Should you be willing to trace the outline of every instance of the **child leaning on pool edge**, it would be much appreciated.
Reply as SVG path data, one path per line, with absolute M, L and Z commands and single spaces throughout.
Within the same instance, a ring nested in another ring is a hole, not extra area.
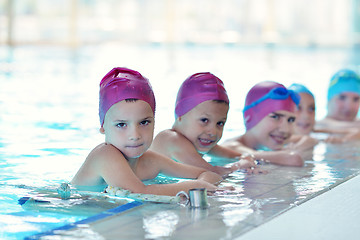
M 210 191 L 217 190 L 214 184 L 223 179 L 219 175 L 204 169 L 178 163 L 166 157 L 152 151 L 148 149 L 153 141 L 155 104 L 155 98 L 149 81 L 138 72 L 125 68 L 114 68 L 101 80 L 100 89 L 99 113 L 101 126 L 100 132 L 105 135 L 105 141 L 92 150 L 81 167 L 73 178 L 71 183 L 78 188 L 93 186 L 105 186 L 119 187 L 135 193 L 140 193 L 164 195 L 175 195 L 181 191 L 187 191 L 192 188 L 206 188 Z M 176 177 L 197 179 L 171 184 L 158 184 L 146 185 L 141 181 L 154 178 L 161 172 Z
M 242 153 L 217 145 L 218 141 L 221 139 L 229 108 L 229 100 L 222 81 L 214 75 L 208 72 L 202 72 L 191 75 L 183 82 L 178 92 L 175 109 L 175 121 L 172 128 L 162 131 L 156 136 L 152 145 L 151 149 L 177 161 L 195 166 L 201 167 L 217 173 L 221 175 L 225 175 L 240 168 L 249 168 L 249 172 L 253 171 L 255 166 L 254 160 L 249 155 L 245 158 L 241 159 L 229 167 L 218 166 L 214 166 L 207 162 L 203 157 L 204 154 L 225 158 L 241 158 Z
M 295 83 L 288 87 L 300 95 L 300 101 L 295 112 L 296 118 L 294 129 L 294 134 L 291 138 L 291 142 L 298 141 L 305 136 L 308 136 L 312 133 L 326 133 L 331 134 L 323 141 L 333 143 L 342 143 L 355 140 L 359 140 L 360 136 L 360 131 L 356 128 L 341 128 L 341 129 L 325 127 L 321 128 L 315 128 L 316 121 L 315 117 L 316 107 L 315 102 L 315 98 L 313 94 L 307 87 L 299 83 Z
M 286 89 L 283 85 L 272 81 L 265 81 L 257 84 L 251 88 L 246 97 L 245 106 L 243 113 L 246 130 L 245 134 L 230 140 L 224 141 L 223 146 L 229 147 L 235 150 L 249 151 L 258 159 L 272 163 L 281 165 L 296 166 L 303 166 L 303 160 L 299 153 L 304 149 L 304 144 L 308 148 L 308 143 L 300 142 L 297 144 L 292 144 L 292 148 L 286 148 L 286 144 L 288 144 L 293 132 L 293 124 L 295 120 L 295 109 L 300 100 L 298 94 L 291 90 Z
M 316 122 L 316 128 L 329 128 L 334 129 L 355 128 L 360 129 L 360 119 L 356 118 L 358 113 L 360 104 L 360 77 L 355 71 L 348 69 L 341 69 L 332 76 L 329 83 L 327 101 L 327 116 L 323 119 Z

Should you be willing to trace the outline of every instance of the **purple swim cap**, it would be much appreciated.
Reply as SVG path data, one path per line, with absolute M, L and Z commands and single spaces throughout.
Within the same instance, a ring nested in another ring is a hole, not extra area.
M 155 113 L 155 99 L 153 91 L 148 79 L 144 77 L 138 72 L 130 69 L 117 67 L 118 68 L 113 68 L 110 72 L 106 74 L 100 83 L 99 102 L 99 112 L 100 122 L 101 126 L 103 126 L 105 115 L 112 105 L 123 100 L 128 99 L 137 99 L 142 100 L 148 103 L 152 109 L 153 113 Z
M 205 101 L 212 100 L 222 100 L 229 104 L 229 100 L 223 82 L 219 78 L 212 74 L 208 72 L 203 72 L 194 74 L 187 78 L 182 84 L 178 92 L 176 101 L 175 112 L 175 118 L 179 117 L 185 114 L 199 104 Z
M 283 85 L 275 82 L 269 81 L 265 81 L 257 84 L 251 88 L 246 97 L 245 105 L 243 113 L 245 125 L 247 130 L 252 128 L 266 116 L 271 113 L 276 111 L 283 110 L 291 112 L 294 112 L 300 100 L 300 96 L 295 92 L 291 90 L 286 89 Z

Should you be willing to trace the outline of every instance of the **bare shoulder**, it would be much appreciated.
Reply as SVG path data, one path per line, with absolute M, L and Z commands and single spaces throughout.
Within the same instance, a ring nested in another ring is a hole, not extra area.
M 114 166 L 127 163 L 127 161 L 122 153 L 117 148 L 110 144 L 106 144 L 104 143 L 99 145 L 91 151 L 87 158 L 85 162 L 89 167 L 93 168 L 95 172 L 100 172 L 110 166 Z
M 162 154 L 157 152 L 150 149 L 149 148 L 140 158 L 140 159 L 143 164 L 150 165 L 158 163 L 163 161 L 172 160 L 166 156 Z
M 108 144 L 102 143 L 93 149 L 89 154 L 87 158 L 88 159 L 93 159 L 93 161 L 96 161 L 97 159 L 101 159 L 101 160 L 114 157 L 115 156 L 123 156 L 119 150 L 115 147 L 110 144 Z
M 155 137 L 150 149 L 164 154 L 167 153 L 178 146 L 178 144 L 186 140 L 187 140 L 183 135 L 172 129 L 168 129 L 161 132 Z
M 167 129 L 158 133 L 154 140 L 155 141 L 160 142 L 164 142 L 164 143 L 170 140 L 176 140 L 179 136 L 180 134 L 176 131 L 172 129 Z
M 115 150 L 117 149 L 111 145 L 103 143 L 96 147 L 91 151 L 82 165 L 72 180 L 72 184 L 79 185 L 84 185 L 88 186 L 105 184 L 101 173 L 103 172 L 104 167 L 112 165 L 111 161 L 118 158 L 122 154 Z

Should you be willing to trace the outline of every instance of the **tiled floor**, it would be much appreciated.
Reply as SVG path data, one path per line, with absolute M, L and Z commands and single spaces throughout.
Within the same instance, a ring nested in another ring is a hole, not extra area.
M 306 239 L 316 239 L 319 234 L 312 226 L 322 226 L 321 222 L 323 218 L 313 220 L 314 215 L 321 216 L 322 212 L 333 212 L 333 208 L 344 208 L 343 212 L 352 212 L 341 201 L 347 199 L 347 193 L 353 193 L 349 187 L 345 187 L 349 183 L 341 184 L 349 179 L 352 187 L 354 181 L 359 182 L 360 177 L 355 177 L 360 171 L 359 143 L 350 144 L 339 146 L 320 143 L 314 150 L 305 154 L 307 160 L 305 166 L 300 168 L 269 165 L 260 166 L 270 172 L 265 175 L 247 175 L 241 172 L 234 173 L 222 184 L 234 186 L 236 191 L 220 193 L 209 198 L 210 207 L 206 209 L 192 209 L 186 206 L 170 204 L 160 204 L 146 203 L 113 216 L 102 219 L 67 231 L 54 233 L 59 235 L 92 236 L 96 239 L 182 239 L 186 238 L 197 239 L 243 239 L 267 239 L 280 236 L 287 239 L 290 230 L 282 231 L 283 226 L 295 226 L 294 231 L 301 233 L 307 231 Z M 338 225 L 344 227 L 348 225 L 352 227 L 347 233 L 351 238 L 354 228 L 352 219 L 343 217 Z M 356 200 L 360 200 L 358 195 L 349 195 L 351 202 L 349 206 Z M 327 190 L 337 187 L 328 193 Z M 334 213 L 331 217 L 335 217 Z

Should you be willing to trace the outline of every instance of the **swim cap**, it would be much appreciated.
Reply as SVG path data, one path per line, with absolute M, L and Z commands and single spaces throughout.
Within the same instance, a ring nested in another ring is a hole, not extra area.
M 269 81 L 265 81 L 257 84 L 251 88 L 246 97 L 244 110 L 243 111 L 244 120 L 247 131 L 248 130 L 255 126 L 259 122 L 266 116 L 271 113 L 276 111 L 283 110 L 291 112 L 295 112 L 296 105 L 298 105 L 300 98 L 298 94 L 291 90 L 286 89 L 283 85 L 275 82 Z
M 328 100 L 329 100 L 333 97 L 338 94 L 340 94 L 343 92 L 352 92 L 356 93 L 360 95 L 360 77 L 354 71 L 347 69 L 342 69 L 333 75 L 333 76 L 330 80 L 330 82 L 328 92 Z
M 203 72 L 194 74 L 187 78 L 182 84 L 178 92 L 176 101 L 175 112 L 175 118 L 179 117 L 185 114 L 199 104 L 205 101 L 212 100 L 222 100 L 229 104 L 229 100 L 223 82 L 219 78 L 212 74 L 208 72 Z
M 113 68 L 110 72 L 106 74 L 100 83 L 99 102 L 99 112 L 100 122 L 101 126 L 103 126 L 105 115 L 112 105 L 123 100 L 128 99 L 137 99 L 142 100 L 148 103 L 152 109 L 153 113 L 155 113 L 155 99 L 153 91 L 148 79 L 144 77 L 138 72 L 130 69 L 117 67 L 118 68 Z
M 293 90 L 295 92 L 299 94 L 301 93 L 305 93 L 308 94 L 314 98 L 314 95 L 313 94 L 308 88 L 301 84 L 295 83 L 292 84 L 292 85 L 288 87 L 289 90 Z

